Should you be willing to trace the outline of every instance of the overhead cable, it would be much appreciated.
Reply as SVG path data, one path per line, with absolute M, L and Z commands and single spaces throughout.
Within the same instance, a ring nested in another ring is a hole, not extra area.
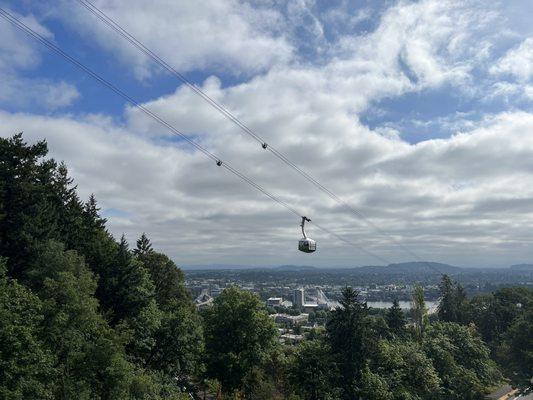
M 265 189 L 253 180 L 233 167 L 228 163 L 222 160 L 200 144 L 193 140 L 159 116 L 141 104 L 119 88 L 70 55 L 59 47 L 34 30 L 12 14 L 0 7 L 0 16 L 7 21 L 39 42 L 43 45 L 68 61 L 97 81 L 118 95 L 150 117 L 168 129 L 175 135 L 180 137 L 218 165 L 239 178 L 269 198 L 300 218 L 303 215 L 285 201 Z M 375 254 L 331 231 L 321 226 L 315 224 L 319 229 L 333 236 L 346 243 L 356 247 L 366 254 L 377 259 L 390 263 L 380 256 Z
M 428 263 L 421 259 L 418 255 L 392 235 L 377 225 L 368 218 L 359 210 L 355 208 L 328 188 L 307 172 L 289 159 L 288 157 L 278 150 L 243 122 L 225 107 L 210 96 L 141 42 L 134 36 L 126 30 L 117 22 L 88 0 L 77 0 L 80 4 L 105 24 L 116 32 L 131 44 L 144 54 L 152 59 L 159 65 L 176 77 L 196 94 L 236 125 L 245 133 L 251 137 L 260 144 L 262 148 L 269 151 L 276 157 L 332 199 L 354 215 L 363 221 L 381 235 L 387 238 L 410 256 L 424 263 Z M 431 268 L 430 264 L 427 265 Z

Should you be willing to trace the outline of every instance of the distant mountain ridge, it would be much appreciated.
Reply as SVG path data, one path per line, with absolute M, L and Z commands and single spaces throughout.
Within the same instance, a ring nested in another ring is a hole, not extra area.
M 351 271 L 365 273 L 425 273 L 429 272 L 452 273 L 460 272 L 463 268 L 446 264 L 434 262 L 417 261 L 413 262 L 395 263 L 384 266 L 378 266 L 374 265 L 358 267 L 319 267 L 304 265 L 259 266 L 224 264 L 196 265 L 182 266 L 182 269 L 191 271 L 208 270 L 270 270 L 280 272 L 300 272 L 323 271 Z
M 533 271 L 533 264 L 514 264 L 516 265 L 511 265 L 510 268 L 511 270 L 520 271 Z
M 288 265 L 283 265 L 278 267 L 274 267 L 273 269 L 279 271 L 290 271 L 294 272 L 303 271 L 314 271 L 318 269 L 320 269 L 319 268 L 312 266 L 308 266 Z

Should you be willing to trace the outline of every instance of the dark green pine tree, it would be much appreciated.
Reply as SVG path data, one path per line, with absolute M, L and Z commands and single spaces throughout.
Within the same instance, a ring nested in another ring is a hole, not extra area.
M 53 172 L 57 165 L 53 160 L 42 160 L 48 151 L 46 142 L 41 141 L 29 146 L 22 140 L 22 134 L 18 134 L 10 138 L 0 138 L 0 254 L 7 259 L 8 276 L 22 279 L 29 265 L 38 255 L 35 249 L 36 244 L 40 241 L 56 237 L 56 210 L 50 198 L 50 193 L 49 189 L 52 183 Z
M 358 392 L 368 347 L 369 325 L 367 318 L 368 310 L 366 303 L 361 300 L 357 291 L 349 287 L 343 289 L 341 302 L 342 308 L 338 308 L 331 313 L 331 317 L 326 326 L 326 336 L 339 367 L 340 375 L 339 386 L 342 392 L 341 394 L 343 399 L 351 399 L 358 398 Z
M 399 304 L 398 300 L 394 298 L 393 305 L 389 309 L 386 315 L 387 324 L 392 334 L 400 336 L 405 332 L 406 319 L 405 315 Z
M 84 211 L 85 221 L 87 225 L 92 227 L 96 229 L 105 229 L 105 224 L 107 221 L 106 219 L 101 217 L 99 213 L 100 209 L 97 204 L 96 197 L 92 193 L 84 207 Z
M 466 316 L 465 308 L 466 306 L 466 294 L 463 287 L 455 281 L 454 283 L 448 275 L 443 275 L 440 285 L 439 285 L 441 297 L 438 308 L 437 313 L 439 320 L 447 322 L 456 322 L 461 323 L 465 322 Z
M 143 232 L 141 236 L 137 241 L 137 246 L 135 250 L 133 251 L 135 255 L 145 255 L 153 252 L 152 246 L 150 241 L 144 232 Z
M 133 258 L 124 234 L 121 239 L 118 245 L 112 266 L 105 279 L 106 289 L 110 303 L 107 308 L 112 311 L 111 324 L 113 325 L 125 319 L 132 318 L 138 315 L 150 302 L 154 297 L 153 286 L 149 280 L 147 272 L 140 263 Z

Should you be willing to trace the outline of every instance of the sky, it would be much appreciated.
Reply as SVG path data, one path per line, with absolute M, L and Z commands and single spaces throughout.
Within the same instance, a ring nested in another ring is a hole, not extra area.
M 175 78 L 149 59 L 73 0 L 0 0 L 0 4 L 42 35 L 117 86 L 142 105 L 320 225 L 348 240 L 352 246 L 310 225 L 306 233 L 318 242 L 318 251 L 309 255 L 296 250 L 300 236 L 299 218 L 232 175 L 140 111 L 0 18 L 0 134 L 3 138 L 22 131 L 27 143 L 47 139 L 51 156 L 66 163 L 83 199 L 94 193 L 114 237 L 125 234 L 131 245 L 145 231 L 156 249 L 167 253 L 179 266 L 204 264 L 354 266 L 421 259 L 463 266 L 502 266 L 533 261 L 533 24 L 533 3 L 528 0 L 487 1 L 477 0 L 366 1 L 324 0 L 92 0 L 100 9 L 291 160 L 367 218 L 358 218 L 282 163 Z

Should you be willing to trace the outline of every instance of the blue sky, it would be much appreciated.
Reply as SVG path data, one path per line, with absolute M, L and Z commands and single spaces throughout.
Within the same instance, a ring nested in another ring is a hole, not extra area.
M 533 184 L 529 159 L 533 154 L 533 29 L 526 18 L 533 13 L 533 5 L 526 0 L 500 1 L 316 1 L 156 0 L 148 8 L 142 0 L 93 1 L 107 14 L 301 166 L 422 258 L 462 265 L 504 265 L 533 260 L 530 232 L 533 222 Z M 157 246 L 183 264 L 228 263 L 257 265 L 295 263 L 321 265 L 357 265 L 377 262 L 363 253 L 316 231 L 321 251 L 310 258 L 293 250 L 298 236 L 298 220 L 230 176 L 223 175 L 206 160 L 101 85 L 0 20 L 0 119 L 3 137 L 23 129 L 28 140 L 48 139 L 52 156 L 67 162 L 83 196 L 95 192 L 115 236 L 124 233 L 132 241 L 145 230 Z M 266 153 L 171 76 L 161 70 L 74 1 L 25 1 L 0 3 L 80 61 L 128 93 L 138 101 L 279 196 L 334 231 L 394 263 L 410 258 L 388 239 L 347 213 Z

